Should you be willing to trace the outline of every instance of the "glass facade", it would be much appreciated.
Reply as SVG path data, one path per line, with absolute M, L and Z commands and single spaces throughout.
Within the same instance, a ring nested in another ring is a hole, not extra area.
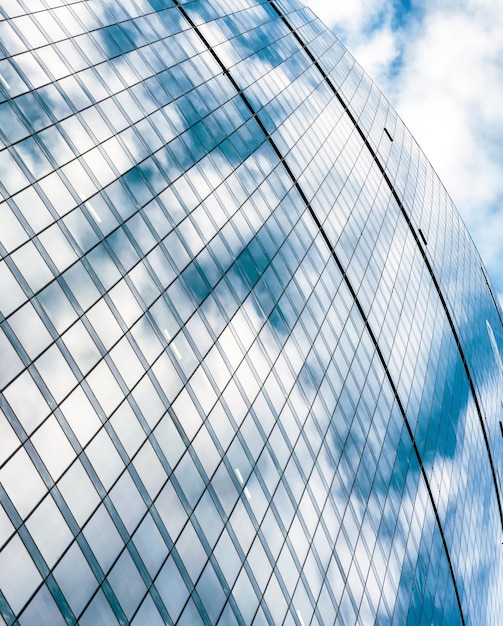
M 59 625 L 360 624 L 503 624 L 503 526 L 501 484 L 503 449 L 503 318 L 479 256 L 450 199 L 417 144 L 380 91 L 330 31 L 296 0 L 7 0 L 0 13 L 0 625 Z

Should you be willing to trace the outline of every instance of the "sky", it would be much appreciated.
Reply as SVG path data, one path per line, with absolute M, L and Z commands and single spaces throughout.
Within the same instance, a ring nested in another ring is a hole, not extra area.
M 307 5 L 330 27 L 389 99 L 429 159 L 457 207 L 481 255 L 501 303 L 503 303 L 503 13 L 500 0 L 350 0 L 303 0 Z

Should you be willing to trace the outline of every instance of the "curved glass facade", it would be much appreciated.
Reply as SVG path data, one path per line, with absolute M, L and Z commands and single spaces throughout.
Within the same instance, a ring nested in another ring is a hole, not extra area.
M 48 625 L 351 624 L 503 624 L 502 586 L 503 316 L 477 252 L 447 194 L 426 159 L 386 99 L 331 32 L 295 0 L 119 0 L 9 0 L 0 11 L 0 625 Z

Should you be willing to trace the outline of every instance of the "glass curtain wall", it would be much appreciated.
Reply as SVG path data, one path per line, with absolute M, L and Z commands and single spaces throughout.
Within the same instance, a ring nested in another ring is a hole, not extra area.
M 293 0 L 215 0 L 211 2 L 164 0 L 11 0 L 0 7 L 0 624 L 21 626 L 317 624 L 502 624 L 502 468 L 503 332 L 502 315 L 477 252 L 450 199 L 422 152 L 381 92 L 341 44 L 309 10 Z

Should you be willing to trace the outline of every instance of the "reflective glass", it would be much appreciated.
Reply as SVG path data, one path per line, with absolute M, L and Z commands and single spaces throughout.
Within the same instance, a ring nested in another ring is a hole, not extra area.
M 501 436 L 503 315 L 474 245 L 433 169 L 385 97 L 331 32 L 295 0 L 217 0 L 213 2 L 156 0 L 74 2 L 13 0 L 1 6 L 0 115 L 0 622 L 8 624 L 354 624 L 501 624 L 500 582 L 502 567 Z

